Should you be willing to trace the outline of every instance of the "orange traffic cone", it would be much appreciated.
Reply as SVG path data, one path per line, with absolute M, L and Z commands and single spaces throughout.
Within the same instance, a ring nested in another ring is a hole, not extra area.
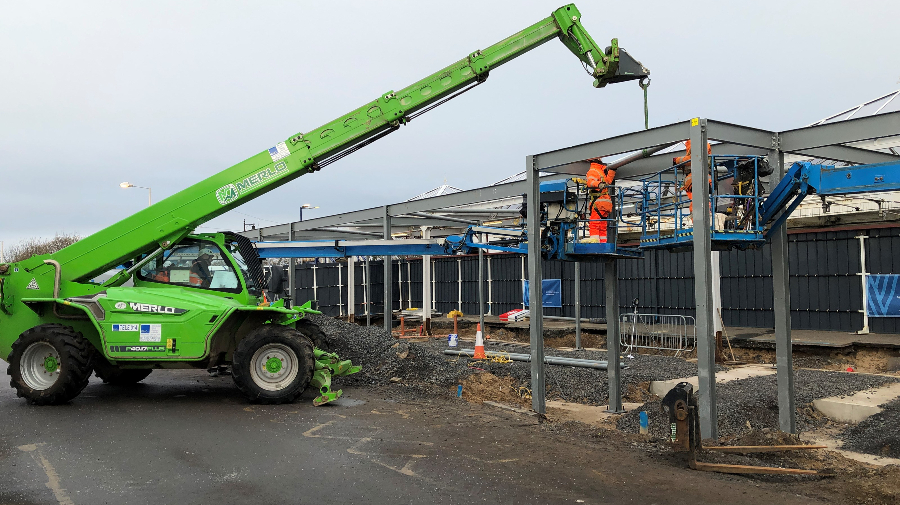
M 476 334 L 476 340 L 474 353 L 473 358 L 476 359 L 485 359 L 487 358 L 484 347 L 484 342 L 481 327 L 478 323 Z

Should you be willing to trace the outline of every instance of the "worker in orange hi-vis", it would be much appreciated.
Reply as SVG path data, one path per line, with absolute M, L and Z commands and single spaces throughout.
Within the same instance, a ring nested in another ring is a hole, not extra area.
M 690 207 L 691 214 L 693 209 L 692 184 L 692 175 L 690 170 L 691 164 L 691 141 L 687 140 L 685 143 L 686 148 L 686 152 L 684 156 L 673 158 L 673 164 L 677 165 L 682 163 L 686 163 L 681 168 L 683 172 L 687 174 L 683 186 L 680 188 L 685 191 L 689 200 L 691 200 Z M 707 151 L 708 155 L 711 155 L 711 145 L 707 142 Z M 710 177 L 710 184 L 711 182 L 711 175 Z
M 604 220 L 609 217 L 613 209 L 610 193 L 610 189 L 615 177 L 615 170 L 610 170 L 599 158 L 591 161 L 590 168 L 585 178 L 591 199 L 591 210 L 589 226 L 589 238 L 582 241 L 586 243 L 607 243 L 608 222 Z

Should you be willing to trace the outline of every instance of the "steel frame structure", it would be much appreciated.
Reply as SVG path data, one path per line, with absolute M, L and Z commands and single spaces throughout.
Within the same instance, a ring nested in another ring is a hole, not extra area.
M 703 145 L 711 140 L 713 154 L 766 155 L 773 167 L 772 186 L 785 175 L 784 157 L 785 153 L 857 164 L 865 164 L 900 161 L 900 156 L 847 146 L 843 144 L 872 140 L 900 135 L 900 112 L 885 114 L 779 132 L 765 130 L 700 118 L 538 154 L 526 156 L 525 168 L 529 201 L 537 201 L 539 189 L 536 175 L 540 172 L 583 176 L 587 171 L 587 159 L 624 154 L 691 139 L 692 145 Z M 700 204 L 694 208 L 694 265 L 701 431 L 706 438 L 717 438 L 717 416 L 714 355 L 715 347 L 712 285 L 710 214 Z M 782 227 L 771 235 L 774 298 L 779 426 L 782 431 L 796 433 L 794 382 L 792 363 L 789 278 L 786 229 Z M 616 296 L 617 273 L 615 259 L 606 259 L 605 276 L 607 307 L 607 334 L 608 360 L 616 362 L 619 358 L 618 326 L 619 317 Z M 539 318 L 531 318 L 532 384 L 532 406 L 536 412 L 545 413 L 545 385 L 541 359 L 543 355 L 542 322 Z M 654 155 L 622 167 L 617 174 L 620 179 L 652 174 L 671 166 L 672 156 L 684 155 L 683 151 Z M 529 248 L 530 305 L 541 307 L 540 281 L 542 277 L 538 242 L 530 241 Z M 618 367 L 609 367 L 610 411 L 621 411 L 621 375 Z M 710 174 L 709 159 L 701 148 L 692 153 L 691 162 L 695 180 L 706 180 Z M 529 207 L 527 227 L 531 236 L 538 236 L 539 216 Z M 695 198 L 699 201 L 709 200 L 708 186 L 695 184 Z
M 900 161 L 900 156 L 845 145 L 900 135 L 900 111 L 879 115 L 779 132 L 760 129 L 702 118 L 698 118 L 525 157 L 525 180 L 466 191 L 248 231 L 245 235 L 256 240 L 360 239 L 364 236 L 390 241 L 392 231 L 404 230 L 411 226 L 453 226 L 466 221 L 477 222 L 519 212 L 500 209 L 453 209 L 460 206 L 503 201 L 525 195 L 529 201 L 539 201 L 539 181 L 563 174 L 584 176 L 589 166 L 588 159 L 626 154 L 691 139 L 694 146 L 713 141 L 712 154 L 767 156 L 773 169 L 772 186 L 785 175 L 784 158 L 786 154 L 858 164 L 867 164 Z M 715 438 L 717 413 L 715 388 L 713 288 L 710 216 L 697 205 L 694 214 L 694 263 L 701 430 L 705 438 Z M 776 345 L 777 379 L 780 430 L 796 434 L 794 390 L 791 343 L 789 278 L 786 229 L 782 227 L 771 235 Z M 532 407 L 536 412 L 545 413 L 546 408 L 542 317 L 532 317 L 530 323 Z M 606 256 L 604 268 L 608 327 L 608 361 L 617 362 L 620 353 L 616 258 Z M 618 179 L 626 179 L 649 175 L 671 166 L 672 157 L 683 155 L 684 151 L 652 155 L 619 168 Z M 541 307 L 541 258 L 539 241 L 528 241 L 529 294 L 531 307 Z M 622 411 L 620 367 L 609 367 L 609 411 Z M 699 148 L 691 157 L 696 179 L 702 180 L 710 175 L 708 159 Z M 538 206 L 528 206 L 526 225 L 529 236 L 540 237 Z M 695 198 L 701 201 L 709 199 L 707 186 L 697 184 Z

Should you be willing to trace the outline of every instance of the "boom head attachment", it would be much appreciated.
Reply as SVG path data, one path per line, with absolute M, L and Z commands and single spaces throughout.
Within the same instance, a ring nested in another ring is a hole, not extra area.
M 594 87 L 601 88 L 608 84 L 648 78 L 650 71 L 618 45 L 618 39 L 614 38 L 608 47 L 602 50 L 587 32 L 581 23 L 581 14 L 573 3 L 559 8 L 553 12 L 553 17 L 559 26 L 560 30 L 559 36 L 561 41 L 580 59 L 588 72 L 595 78 Z

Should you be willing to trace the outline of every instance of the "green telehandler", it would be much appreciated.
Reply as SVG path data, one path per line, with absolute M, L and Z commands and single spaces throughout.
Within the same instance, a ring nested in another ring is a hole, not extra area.
M 302 175 L 313 172 L 393 132 L 417 116 L 484 82 L 493 69 L 556 37 L 577 56 L 599 89 L 607 84 L 647 78 L 649 71 L 620 48 L 616 39 L 602 50 L 581 26 L 579 11 L 571 3 L 554 11 L 551 16 L 483 50 L 479 50 L 401 90 L 387 92 L 347 114 L 313 130 L 293 135 L 284 141 L 57 252 L 0 266 L 0 356 L 9 363 L 8 372 L 18 395 L 37 405 L 68 403 L 82 391 L 93 371 L 107 383 L 135 384 L 156 369 L 183 368 L 206 369 L 230 364 L 235 384 L 251 400 L 266 403 L 293 402 L 310 384 L 320 390 L 314 404 L 328 403 L 341 393 L 330 389 L 331 378 L 360 370 L 322 347 L 323 332 L 304 316 L 314 312 L 309 302 L 293 309 L 280 300 L 271 304 L 262 297 L 263 271 L 260 258 L 249 239 L 232 233 L 194 233 L 198 226 Z M 118 272 L 106 281 L 93 280 L 118 266 Z

